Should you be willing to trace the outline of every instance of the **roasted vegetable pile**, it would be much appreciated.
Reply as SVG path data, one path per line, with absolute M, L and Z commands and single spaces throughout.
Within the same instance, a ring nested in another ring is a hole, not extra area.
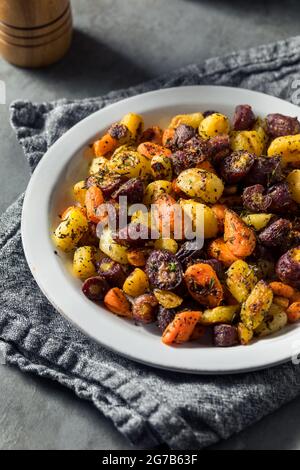
M 249 105 L 238 105 L 235 110 L 233 120 L 215 110 L 175 116 L 164 131 L 157 126 L 144 129 L 143 117 L 130 113 L 109 128 L 105 135 L 92 144 L 90 169 L 86 179 L 73 185 L 74 205 L 65 210 L 53 235 L 54 243 L 59 250 L 72 253 L 74 275 L 83 280 L 82 291 L 90 300 L 102 303 L 113 313 L 144 324 L 156 322 L 165 344 L 201 341 L 204 335 L 211 333 L 212 341 L 216 346 L 223 347 L 250 343 L 253 338 L 269 335 L 300 318 L 300 124 L 297 118 L 276 114 L 257 117 Z M 189 213 L 193 227 L 197 223 L 199 211 L 203 214 L 204 245 L 188 238 L 180 221 L 183 214 Z M 115 225 L 112 230 L 109 217 L 110 211 L 115 215 Z M 169 237 L 164 236 L 165 220 L 168 220 Z M 128 205 L 124 215 L 121 202 L 125 197 Z M 134 204 L 143 204 L 145 209 L 132 210 Z M 155 207 L 154 216 L 150 215 L 150 207 Z

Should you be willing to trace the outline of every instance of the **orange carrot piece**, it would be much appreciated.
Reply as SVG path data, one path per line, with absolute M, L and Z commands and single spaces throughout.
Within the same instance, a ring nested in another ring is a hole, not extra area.
M 220 233 L 223 233 L 224 229 L 225 212 L 227 208 L 225 205 L 221 204 L 213 204 L 211 208 L 213 211 L 218 223 L 218 228 Z
M 244 258 L 252 254 L 255 248 L 256 244 L 256 238 L 253 230 L 246 225 L 236 213 L 231 210 L 225 210 L 224 229 L 224 240 L 226 244 L 232 253 L 236 256 L 240 258 Z
M 272 290 L 275 296 L 285 297 L 289 299 L 290 299 L 294 296 L 295 292 L 294 288 L 282 282 L 276 281 L 269 283 L 269 286 Z
M 151 142 L 160 145 L 162 145 L 162 137 L 163 133 L 162 129 L 158 126 L 153 126 L 148 128 L 142 133 L 142 135 L 140 141 L 140 143 L 145 142 Z
M 300 320 L 300 302 L 293 302 L 288 308 L 286 311 L 288 318 L 288 320 L 291 324 Z
M 177 314 L 174 319 L 167 327 L 162 336 L 163 343 L 169 345 L 173 343 L 179 344 L 185 342 L 189 340 L 192 334 L 195 327 L 201 316 L 201 311 L 184 311 Z
M 104 298 L 104 303 L 107 308 L 112 312 L 118 315 L 126 317 L 132 317 L 130 304 L 122 290 L 116 287 L 114 287 L 108 291 Z
M 168 149 L 160 145 L 156 144 L 152 142 L 143 142 L 138 146 L 137 150 L 140 154 L 149 159 L 152 159 L 154 156 L 159 155 L 165 156 L 169 157 L 171 155 L 171 151 Z
M 223 292 L 223 288 L 218 278 L 216 273 L 213 268 L 209 265 L 204 263 L 198 263 L 193 265 L 192 265 L 185 271 L 184 278 L 188 289 L 190 294 L 195 300 L 204 305 L 212 308 L 218 306 L 222 302 L 224 294 Z
M 182 209 L 176 201 L 171 195 L 167 194 L 163 194 L 155 201 L 154 214 L 154 220 L 155 224 L 158 229 L 165 237 L 172 236 L 175 231 L 179 239 L 183 238 L 184 234 L 183 219 L 184 221 L 183 213 Z
M 233 263 L 239 259 L 239 258 L 232 253 L 228 246 L 224 241 L 223 238 L 219 238 L 214 240 L 209 244 L 208 248 L 208 252 L 209 256 L 218 260 L 223 263 L 226 267 L 230 267 Z
M 164 130 L 162 138 L 162 144 L 163 146 L 167 146 L 170 145 L 174 137 L 175 133 L 175 129 L 171 128 L 168 128 Z
M 104 201 L 103 195 L 101 189 L 96 186 L 92 186 L 87 190 L 85 198 L 85 203 L 87 212 L 87 216 L 89 220 L 95 223 L 101 222 L 102 218 L 103 217 L 99 217 L 96 213 L 97 209 Z
M 103 156 L 110 152 L 112 152 L 117 148 L 118 144 L 118 140 L 114 138 L 108 133 L 98 140 L 93 143 L 93 148 L 95 156 Z

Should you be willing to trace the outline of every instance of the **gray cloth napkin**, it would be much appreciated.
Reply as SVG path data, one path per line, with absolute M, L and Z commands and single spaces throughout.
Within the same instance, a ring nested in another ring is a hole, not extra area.
M 91 401 L 132 443 L 147 447 L 166 444 L 175 449 L 199 449 L 226 438 L 248 426 L 300 394 L 300 368 L 289 363 L 268 370 L 232 376 L 196 376 L 158 370 L 135 363 L 114 354 L 91 341 L 59 315 L 38 288 L 29 270 L 23 254 L 20 231 L 20 220 L 23 197 L 21 196 L 2 216 L 0 224 L 0 338 L 5 346 L 7 363 L 17 365 L 21 370 L 33 372 L 41 376 L 50 378 L 70 388 L 80 397 Z M 11 107 L 11 121 L 30 164 L 32 171 L 48 149 L 62 134 L 76 123 L 90 114 L 117 100 L 150 90 L 166 87 L 201 84 L 214 84 L 250 88 L 290 100 L 292 93 L 291 82 L 300 77 L 300 37 L 274 44 L 232 54 L 222 58 L 209 59 L 203 64 L 190 66 L 153 81 L 125 90 L 113 92 L 103 97 L 73 101 L 62 100 L 57 102 L 38 104 L 21 101 L 13 103 Z

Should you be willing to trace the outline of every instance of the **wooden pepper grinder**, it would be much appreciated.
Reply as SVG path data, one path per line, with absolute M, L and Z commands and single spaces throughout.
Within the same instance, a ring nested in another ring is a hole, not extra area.
M 70 0 L 0 0 L 0 54 L 8 61 L 18 66 L 35 68 L 49 65 L 60 59 L 66 52 L 70 46 L 72 35 L 72 18 Z

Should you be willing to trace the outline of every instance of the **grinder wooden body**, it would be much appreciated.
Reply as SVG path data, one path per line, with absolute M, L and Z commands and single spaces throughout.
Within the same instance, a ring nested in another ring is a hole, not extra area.
M 18 66 L 25 67 L 41 67 L 49 65 L 60 59 L 66 52 L 70 46 L 72 35 L 72 17 L 71 8 L 69 0 L 0 0 L 0 54 L 8 61 Z

